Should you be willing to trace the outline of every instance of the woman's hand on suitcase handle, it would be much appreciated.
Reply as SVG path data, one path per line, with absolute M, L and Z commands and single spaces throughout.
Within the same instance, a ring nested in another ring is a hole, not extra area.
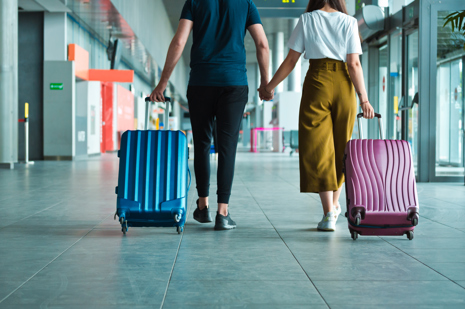
M 164 85 L 161 83 L 159 83 L 155 89 L 153 91 L 150 96 L 150 100 L 153 102 L 165 102 L 165 98 L 163 94 L 166 88 L 166 85 Z
M 363 102 L 360 105 L 362 109 L 363 113 L 363 117 L 367 119 L 373 119 L 375 115 L 374 110 L 369 101 L 367 100 Z

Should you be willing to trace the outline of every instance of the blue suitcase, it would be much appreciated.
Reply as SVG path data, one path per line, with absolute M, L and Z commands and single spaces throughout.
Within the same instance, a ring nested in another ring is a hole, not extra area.
M 125 131 L 121 138 L 121 145 L 118 155 L 120 157 L 118 183 L 116 188 L 117 200 L 117 209 L 116 214 L 119 218 L 123 233 L 126 234 L 128 227 L 176 227 L 178 233 L 182 233 L 186 218 L 187 206 L 188 180 L 191 176 L 188 166 L 188 152 L 187 139 L 182 131 L 168 131 L 158 130 L 156 131 Z

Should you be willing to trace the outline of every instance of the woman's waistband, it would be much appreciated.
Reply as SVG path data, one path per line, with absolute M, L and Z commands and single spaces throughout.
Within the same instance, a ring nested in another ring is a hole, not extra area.
M 337 71 L 340 70 L 347 70 L 347 65 L 345 62 L 338 60 L 328 58 L 324 58 L 322 59 L 310 59 L 310 70 L 316 70 L 314 69 L 325 70 Z

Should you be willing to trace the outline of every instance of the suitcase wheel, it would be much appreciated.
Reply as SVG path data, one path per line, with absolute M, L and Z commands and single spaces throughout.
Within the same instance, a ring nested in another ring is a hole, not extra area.
M 358 238 L 358 233 L 355 231 L 351 231 L 351 236 L 354 241 Z
M 355 218 L 355 225 L 358 225 L 356 226 L 360 225 L 361 221 L 361 219 L 359 215 L 358 214 Z
M 408 231 L 407 233 L 407 237 L 409 240 L 413 240 L 414 236 L 414 232 L 412 231 Z
M 182 217 L 182 215 L 180 214 L 175 214 L 174 217 L 174 221 L 177 223 L 181 221 Z
M 120 222 L 122 229 L 123 234 L 126 234 L 127 230 L 128 232 L 128 227 L 127 220 L 124 220 L 124 217 L 120 217 Z
M 178 234 L 182 234 L 180 233 L 183 232 L 183 227 L 179 226 L 177 226 L 176 229 Z

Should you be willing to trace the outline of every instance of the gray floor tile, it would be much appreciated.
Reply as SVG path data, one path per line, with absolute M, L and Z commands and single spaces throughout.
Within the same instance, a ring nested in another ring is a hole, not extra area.
M 121 305 L 114 305 L 97 304 L 99 305 L 90 304 L 72 305 L 68 304 L 62 305 L 63 304 L 58 305 L 46 303 L 41 308 L 54 309 L 80 309 L 84 308 L 89 309 L 129 309 L 127 308 L 136 309 L 150 309 L 159 308 L 159 305 L 141 305 L 137 304 Z M 9 308 L 15 309 L 33 309 L 37 308 L 37 305 L 24 305 L 14 304 Z M 0 308 L 7 308 L 6 306 L 2 307 L 0 303 Z
M 382 238 L 400 249 L 461 249 L 465 248 L 465 238 L 457 237 L 452 238 L 450 237 L 415 237 L 413 241 L 407 241 L 403 238 L 391 237 L 382 237 Z
M 307 306 L 316 305 L 326 305 L 312 284 L 308 281 L 220 281 L 192 281 L 171 281 L 166 300 L 167 307 L 177 304 L 181 306 L 203 305 L 207 307 L 213 306 L 247 305 L 255 306 L 260 305 L 271 305 L 284 307 L 295 305 Z
M 418 262 L 413 261 L 409 262 L 399 262 L 395 260 L 387 263 L 379 263 L 374 259 L 367 261 L 355 261 L 351 259 L 349 261 L 342 259 L 337 263 L 328 263 L 324 260 L 317 260 L 299 259 L 299 262 L 312 280 L 319 281 L 349 281 L 354 279 L 368 281 L 378 280 L 381 278 L 388 281 L 392 280 L 397 281 L 448 281 L 448 279 L 426 266 Z
M 400 309 L 442 309 L 446 308 L 449 309 L 462 309 L 464 305 L 458 304 L 437 305 L 417 304 L 407 304 L 403 305 L 397 304 L 394 307 L 392 304 L 388 305 L 376 304 L 376 309 L 393 309 L 391 308 Z M 346 304 L 340 305 L 331 305 L 331 309 L 372 309 L 375 307 L 372 305 L 354 305 Z
M 142 278 L 139 277 L 123 278 L 113 281 L 110 285 L 108 280 L 76 280 L 70 279 L 65 275 L 60 275 L 60 277 L 53 280 L 48 280 L 39 276 L 30 281 L 3 302 L 0 306 L 8 306 L 41 304 L 41 306 L 48 305 L 79 305 L 83 306 L 92 305 L 129 305 L 133 304 L 148 305 L 159 305 L 162 301 L 166 286 L 164 282 L 156 281 L 146 277 Z
M 197 250 L 185 249 L 181 246 L 177 259 L 177 263 L 184 263 L 213 262 L 219 259 L 233 263 L 245 262 L 249 263 L 254 262 L 258 263 L 266 259 L 267 261 L 274 262 L 278 262 L 284 260 L 294 260 L 292 255 L 284 244 L 278 246 L 255 248 L 237 248 L 225 250 L 211 249 L 203 249 Z
M 397 307 L 398 305 L 405 306 L 430 305 L 441 306 L 445 307 L 452 306 L 465 306 L 465 290 L 454 283 L 449 281 L 360 281 L 352 280 L 350 281 L 314 281 L 317 288 L 330 306 L 352 304 L 357 305 L 386 306 Z
M 464 259 L 462 263 L 427 263 L 427 265 L 436 271 L 442 274 L 448 278 L 455 281 L 465 280 L 465 261 Z
M 459 249 L 443 249 L 439 250 L 435 249 L 421 249 L 414 248 L 410 249 L 402 249 L 407 253 L 413 257 L 426 264 L 431 263 L 463 263 L 465 254 L 465 248 Z
M 11 280 L 11 277 L 7 276 L 1 276 L 0 279 L 0 300 L 4 299 L 6 297 L 22 284 L 25 280 L 24 281 L 16 280 Z M 0 304 L 0 308 L 3 308 L 1 302 Z
M 172 280 L 174 281 L 183 280 L 187 281 L 195 278 L 195 280 L 248 281 L 277 281 L 281 280 L 308 281 L 308 279 L 304 272 L 295 260 L 268 261 L 268 259 L 258 258 L 255 260 L 242 261 L 233 259 L 227 260 L 222 260 L 216 259 L 193 263 L 189 262 L 177 262 L 174 269 Z
M 205 304 L 199 305 L 190 305 L 182 304 L 182 308 L 189 309 L 206 309 L 204 308 L 213 309 L 282 309 L 283 307 L 287 309 L 306 309 L 310 308 L 315 309 L 328 309 L 328 305 L 317 305 L 313 304 L 309 305 L 310 304 L 302 305 L 285 305 L 263 304 L 259 304 L 253 305 L 255 304 L 233 305 L 216 305 L 208 304 L 208 308 Z M 171 304 L 165 304 L 162 309 L 176 309 L 180 308 L 180 304 L 173 303 Z
M 465 192 L 464 184 L 418 184 L 421 209 L 420 225 L 415 228 L 415 240 L 409 241 L 404 237 L 361 237 L 355 242 L 350 238 L 346 218 L 340 216 L 335 233 L 317 232 L 316 227 L 322 216 L 321 203 L 317 194 L 303 194 L 299 192 L 299 175 L 298 158 L 283 154 L 260 154 L 238 153 L 236 175 L 230 203 L 232 216 L 239 225 L 234 231 L 215 232 L 212 224 L 200 224 L 192 219 L 196 199 L 195 178 L 188 199 L 188 218 L 183 235 L 178 235 L 173 228 L 130 228 L 126 237 L 121 233 L 119 224 L 112 217 L 116 207 L 114 189 L 117 182 L 118 159 L 114 153 L 85 161 L 65 162 L 39 162 L 26 170 L 22 165 L 13 171 L 0 169 L 0 238 L 0 300 L 35 274 L 33 278 L 0 304 L 0 308 L 159 308 L 181 239 L 181 245 L 164 308 L 328 308 L 306 275 L 313 279 L 332 308 L 349 308 L 360 304 L 360 308 L 462 308 L 465 289 L 461 257 L 465 256 L 465 209 L 463 203 Z M 210 210 L 214 217 L 216 210 L 216 163 L 212 163 Z M 340 200 L 345 212 L 344 192 Z M 449 281 L 437 271 L 458 282 Z M 427 263 L 434 271 L 421 263 Z

